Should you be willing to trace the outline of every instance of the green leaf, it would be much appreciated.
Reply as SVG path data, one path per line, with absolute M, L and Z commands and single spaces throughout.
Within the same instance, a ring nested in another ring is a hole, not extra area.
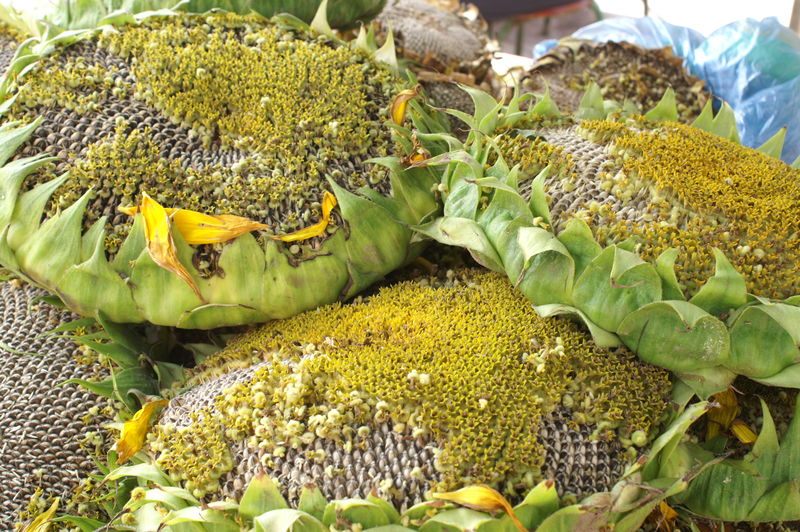
M 80 261 L 82 221 L 84 212 L 93 193 L 89 189 L 80 199 L 53 217 L 46 220 L 30 239 L 23 243 L 16 251 L 17 258 L 22 269 L 31 277 L 48 286 L 58 286 L 58 282 L 67 269 Z
M 730 329 L 731 341 L 731 355 L 727 367 L 739 374 L 758 379 L 771 377 L 800 363 L 800 307 L 779 303 L 773 304 L 748 306 L 735 317 Z
M 747 300 L 747 291 L 744 278 L 738 273 L 719 249 L 713 247 L 712 251 L 716 260 L 715 273 L 689 301 L 710 313 L 718 316 L 729 313 L 745 304 Z
M 279 490 L 274 481 L 270 477 L 263 473 L 257 473 L 253 478 L 242 496 L 239 506 L 239 513 L 247 519 L 253 519 L 257 516 L 273 510 L 284 509 L 289 507 Z
M 676 122 L 678 119 L 678 113 L 674 90 L 670 87 L 665 92 L 658 104 L 644 115 L 648 120 L 660 121 L 669 121 Z
M 396 524 L 400 523 L 400 514 L 389 502 L 371 493 L 366 498 L 366 500 L 378 506 L 384 513 L 389 520 L 389 524 Z
M 528 493 L 520 504 L 514 507 L 514 511 L 517 517 L 525 528 L 532 530 L 536 529 L 546 517 L 558 510 L 560 503 L 554 480 L 546 480 L 541 482 Z
M 328 0 L 322 0 L 310 25 L 312 29 L 324 35 L 334 38 L 335 36 L 328 22 L 327 16 L 328 4 Z
M 130 410 L 134 411 L 137 409 L 136 403 L 133 398 L 129 396 L 129 391 L 134 389 L 148 395 L 156 395 L 158 392 L 157 384 L 150 371 L 143 368 L 134 367 L 122 370 L 107 378 L 102 381 L 94 382 L 81 379 L 70 379 L 65 381 L 65 383 L 76 383 L 101 396 L 111 398 L 116 398 L 117 392 Z
M 540 171 L 531 183 L 531 194 L 529 204 L 530 211 L 535 216 L 541 217 L 546 224 L 552 225 L 551 213 L 549 208 L 547 196 L 544 186 L 545 181 L 553 168 L 549 165 Z
M 530 114 L 536 117 L 536 115 L 551 118 L 560 118 L 562 115 L 555 102 L 550 96 L 549 87 L 545 83 L 545 93 L 541 98 L 537 98 L 536 104 L 531 107 Z
M 352 524 L 359 524 L 366 529 L 390 524 L 389 518 L 380 507 L 373 503 L 365 500 L 357 499 L 344 499 L 330 502 L 326 508 L 323 517 L 323 524 L 327 527 L 334 526 L 337 528 L 344 526 L 348 527 Z
M 595 241 L 592 231 L 586 222 L 578 218 L 571 218 L 565 222 L 563 230 L 559 233 L 558 238 L 569 251 L 575 263 L 575 277 L 579 276 L 592 261 L 601 253 L 603 248 Z
M 524 262 L 520 276 L 510 278 L 519 290 L 531 301 L 536 305 L 543 305 L 571 302 L 575 265 L 573 259 L 566 247 L 550 232 L 538 227 L 523 227 L 518 230 L 515 249 L 521 251 Z
M 579 309 L 568 305 L 559 304 L 537 305 L 534 308 L 541 317 L 548 317 L 560 315 L 576 316 L 586 325 L 595 343 L 600 347 L 607 347 L 609 348 L 621 346 L 621 341 L 617 335 L 599 326 L 595 323 Z
M 258 516 L 254 520 L 255 532 L 327 532 L 328 528 L 323 525 L 320 521 L 313 516 L 303 511 L 285 508 L 287 509 L 278 509 L 269 511 Z
M 143 463 L 130 466 L 119 467 L 110 472 L 103 481 L 115 480 L 127 477 L 133 477 L 152 482 L 158 485 L 170 485 L 170 480 L 163 472 L 153 465 L 148 463 Z
M 465 508 L 456 508 L 458 509 L 449 510 L 438 513 L 419 527 L 419 532 L 466 532 L 470 531 L 481 532 L 512 532 L 501 521 L 485 513 Z
M 78 527 L 83 532 L 93 532 L 104 527 L 106 523 L 92 518 L 69 515 L 53 518 L 52 522 L 68 523 Z
M 443 244 L 462 247 L 468 249 L 475 260 L 485 267 L 495 271 L 502 271 L 502 261 L 485 235 L 482 228 L 474 221 L 468 218 L 444 217 L 424 225 L 412 227 L 413 229 Z
M 662 280 L 662 291 L 664 299 L 671 300 L 685 300 L 684 295 L 676 276 L 675 271 L 675 262 L 680 250 L 675 248 L 671 248 L 662 252 L 656 259 L 654 264 L 657 272 Z
M 701 112 L 691 125 L 696 128 L 700 129 L 707 132 L 712 132 L 714 115 L 711 98 L 709 99 L 704 106 Z
M 727 328 L 723 322 L 693 304 L 682 301 L 662 301 L 648 304 L 628 314 L 621 322 L 617 332 L 623 342 L 641 358 L 647 362 L 678 372 L 692 372 L 696 370 L 716 367 L 726 362 L 730 351 L 730 339 Z
M 610 246 L 601 252 L 586 268 L 575 281 L 573 292 L 573 304 L 587 315 L 589 319 L 606 330 L 616 332 L 624 317 L 647 304 L 661 299 L 661 279 L 653 267 L 634 254 L 620 249 L 615 246 Z
M 305 485 L 301 490 L 297 509 L 302 511 L 321 521 L 323 517 L 325 509 L 328 503 L 324 496 L 318 487 L 314 486 L 310 488 Z
M 763 144 L 757 148 L 757 150 L 773 158 L 780 159 L 785 139 L 787 128 L 784 126 L 774 135 Z
M 606 118 L 606 114 L 603 101 L 602 93 L 598 84 L 593 81 L 588 85 L 585 91 L 575 115 L 580 120 L 602 120 Z

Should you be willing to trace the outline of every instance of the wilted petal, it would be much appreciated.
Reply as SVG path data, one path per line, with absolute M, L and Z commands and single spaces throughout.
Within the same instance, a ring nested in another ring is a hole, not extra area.
M 122 464 L 131 458 L 141 449 L 144 444 L 146 435 L 149 428 L 151 418 L 156 408 L 166 405 L 168 402 L 167 398 L 147 403 L 143 405 L 141 409 L 136 412 L 132 418 L 124 423 L 120 438 L 116 445 L 116 450 L 118 454 L 117 464 Z
M 659 511 L 660 515 L 658 518 L 657 530 L 662 531 L 671 532 L 674 528 L 674 523 L 678 516 L 677 512 L 665 501 L 662 501 L 659 505 Z
M 48 532 L 54 516 L 60 501 L 61 500 L 57 498 L 47 510 L 39 515 L 32 521 L 23 528 L 21 532 Z
M 738 418 L 732 422 L 730 429 L 734 436 L 741 442 L 745 444 L 753 444 L 757 439 L 757 435 L 747 424 L 740 420 Z
M 420 89 L 420 85 L 418 85 L 413 89 L 407 89 L 400 92 L 393 100 L 390 113 L 393 121 L 398 125 L 402 125 L 404 121 L 408 102 L 419 94 Z
M 170 230 L 170 218 L 166 210 L 148 195 L 144 194 L 140 211 L 143 216 L 145 224 L 145 235 L 149 254 L 155 263 L 161 267 L 174 273 L 187 284 L 201 301 L 205 301 L 189 272 L 180 262 Z
M 172 217 L 173 222 L 186 242 L 191 245 L 208 244 L 226 242 L 252 231 L 268 227 L 267 225 L 242 217 L 234 215 L 207 215 L 195 211 L 180 209 Z
M 739 412 L 738 402 L 735 391 L 730 387 L 726 391 L 715 394 L 711 397 L 719 404 L 719 407 L 710 409 L 706 415 L 707 419 L 707 427 L 706 440 L 710 440 L 721 432 L 727 431 Z
M 522 532 L 527 532 L 527 530 L 521 523 L 516 516 L 510 504 L 499 492 L 485 485 L 478 485 L 474 486 L 469 486 L 456 491 L 443 493 L 436 493 L 432 494 L 433 498 L 452 502 L 475 510 L 492 513 L 501 511 L 507 513 L 510 518 L 517 528 Z
M 285 242 L 292 242 L 304 240 L 322 235 L 325 231 L 329 223 L 331 210 L 337 205 L 337 201 L 334 195 L 326 190 L 322 202 L 322 220 L 314 225 L 305 228 L 285 235 L 268 235 L 273 239 Z
M 164 210 L 178 230 L 185 242 L 191 245 L 209 244 L 227 242 L 252 231 L 267 228 L 267 225 L 242 217 L 228 214 L 220 215 L 209 215 L 187 209 L 165 208 Z M 135 206 L 129 207 L 118 207 L 119 211 L 129 215 L 135 215 L 140 209 Z

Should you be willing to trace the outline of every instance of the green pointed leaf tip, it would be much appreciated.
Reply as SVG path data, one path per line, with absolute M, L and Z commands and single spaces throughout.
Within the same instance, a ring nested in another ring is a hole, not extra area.
M 787 128 L 783 126 L 780 130 L 757 149 L 763 153 L 773 158 L 780 159 L 785 139 Z
M 735 372 L 755 378 L 768 378 L 800 363 L 800 307 L 779 303 L 766 305 L 756 305 L 747 307 L 736 316 L 730 330 L 731 342 L 731 358 L 726 365 Z
M 657 121 L 672 121 L 674 122 L 678 120 L 678 113 L 674 90 L 670 87 L 666 91 L 659 103 L 652 109 L 645 114 L 646 118 Z
M 576 117 L 582 120 L 601 120 L 606 118 L 605 108 L 600 87 L 595 82 L 591 82 L 587 88 L 579 104 L 578 110 L 576 112 Z

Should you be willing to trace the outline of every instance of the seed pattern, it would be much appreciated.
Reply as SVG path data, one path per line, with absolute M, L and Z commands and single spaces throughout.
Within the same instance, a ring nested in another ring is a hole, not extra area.
M 167 207 L 183 207 L 211 214 L 236 214 L 267 224 L 271 233 L 288 233 L 317 221 L 328 178 L 351 191 L 368 186 L 387 196 L 390 190 L 387 171 L 363 161 L 394 152 L 391 130 L 384 126 L 389 102 L 403 84 L 364 54 L 324 37 L 287 29 L 255 17 L 221 14 L 202 17 L 173 17 L 128 27 L 67 48 L 43 61 L 26 79 L 11 111 L 11 118 L 29 120 L 44 114 L 45 121 L 18 156 L 47 152 L 63 159 L 23 185 L 28 189 L 67 170 L 72 176 L 54 195 L 46 212 L 51 215 L 69 205 L 91 188 L 94 195 L 83 224 L 86 230 L 101 216 L 106 216 L 107 252 L 112 257 L 130 229 L 131 219 L 118 214 L 117 207 L 137 204 L 145 191 Z M 326 235 L 292 246 L 300 257 L 319 249 Z M 197 263 L 213 265 L 215 250 L 201 247 L 196 255 Z M 342 225 L 335 212 L 328 235 Z M 224 274 L 209 265 L 207 274 Z
M 0 450 L 0 529 L 12 530 L 18 513 L 25 509 L 38 487 L 43 487 L 43 498 L 59 496 L 67 501 L 72 490 L 77 487 L 80 476 L 95 471 L 90 452 L 103 445 L 100 427 L 106 420 L 100 413 L 105 404 L 96 396 L 74 383 L 61 384 L 70 378 L 95 379 L 103 375 L 96 365 L 81 364 L 77 360 L 81 352 L 70 339 L 39 336 L 76 316 L 35 300 L 45 294 L 42 290 L 6 281 L 0 288 L 0 343 Z
M 677 278 L 687 296 L 694 295 L 714 272 L 713 246 L 722 250 L 739 273 L 745 277 L 748 291 L 761 296 L 782 299 L 800 293 L 798 262 L 800 258 L 800 233 L 796 214 L 800 197 L 800 173 L 777 159 L 690 126 L 674 123 L 654 123 L 639 118 L 581 122 L 577 127 L 565 121 L 560 125 L 536 120 L 524 126 L 532 133 L 498 141 L 502 153 L 509 165 L 519 163 L 528 178 L 521 181 L 520 190 L 524 197 L 530 194 L 530 178 L 547 164 L 562 161 L 546 182 L 556 229 L 569 217 L 578 216 L 589 222 L 599 242 L 606 245 L 621 243 L 632 238 L 641 257 L 652 262 L 667 248 L 677 248 L 679 252 L 675 267 Z
M 438 288 L 409 281 L 384 289 L 372 297 L 346 306 L 334 305 L 265 326 L 239 338 L 197 370 L 189 383 L 203 383 L 234 369 L 237 382 L 187 415 L 184 401 L 178 400 L 180 423 L 168 408 L 150 443 L 159 463 L 202 495 L 216 492 L 226 472 L 201 466 L 209 460 L 231 466 L 231 448 L 243 440 L 265 467 L 279 471 L 291 450 L 305 449 L 305 458 L 324 464 L 331 441 L 348 452 L 359 447 L 384 426 L 425 448 L 427 441 L 436 450 L 431 470 L 424 476 L 437 489 L 448 489 L 464 483 L 491 483 L 512 494 L 532 486 L 541 476 L 546 453 L 537 430 L 552 411 L 562 407 L 574 412 L 570 424 L 594 423 L 593 435 L 603 440 L 616 440 L 633 452 L 632 439 L 640 443 L 662 414 L 669 386 L 666 371 L 641 363 L 628 351 L 600 349 L 577 326 L 564 320 L 538 318 L 528 302 L 505 280 L 496 275 L 471 271 L 455 274 Z M 404 490 L 393 495 L 399 500 L 413 495 Z M 241 369 L 259 363 L 255 370 Z

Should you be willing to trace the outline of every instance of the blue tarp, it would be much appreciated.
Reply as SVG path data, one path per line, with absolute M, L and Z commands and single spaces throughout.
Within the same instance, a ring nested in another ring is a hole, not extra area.
M 675 54 L 684 58 L 689 72 L 706 81 L 708 87 L 715 96 L 729 103 L 734 110 L 743 145 L 759 147 L 782 127 L 788 127 L 782 159 L 790 163 L 800 156 L 800 37 L 773 17 L 758 21 L 750 19 L 735 22 L 722 27 L 706 37 L 694 30 L 670 24 L 658 19 L 646 17 L 642 18 L 612 18 L 589 25 L 574 33 L 573 37 L 603 42 L 612 41 L 626 41 L 648 48 L 671 46 Z M 555 39 L 539 43 L 534 49 L 534 58 L 540 56 L 556 45 Z

